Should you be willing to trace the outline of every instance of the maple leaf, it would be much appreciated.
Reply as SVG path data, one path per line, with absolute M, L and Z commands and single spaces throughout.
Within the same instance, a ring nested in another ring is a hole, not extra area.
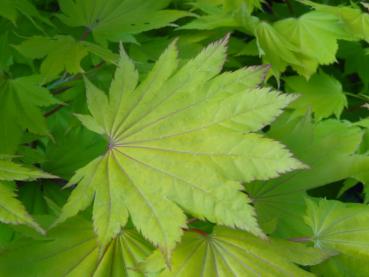
M 285 78 L 287 90 L 291 92 L 298 92 L 301 96 L 291 106 L 291 108 L 295 109 L 294 115 L 301 116 L 305 114 L 309 109 L 314 113 L 317 120 L 320 120 L 328 117 L 332 115 L 339 117 L 344 109 L 347 105 L 347 100 L 344 92 L 341 83 L 333 77 L 321 71 L 320 73 L 313 75 L 309 81 L 299 76 L 293 76 Z
M 59 2 L 62 13 L 58 15 L 59 19 L 64 23 L 70 26 L 83 26 L 91 30 L 96 40 L 100 42 L 107 40 L 115 41 L 119 41 L 125 38 L 130 34 L 134 34 L 142 32 L 167 26 L 170 23 L 182 17 L 190 15 L 191 14 L 185 11 L 163 9 L 171 2 L 167 0 L 96 0 L 92 6 L 89 0 L 59 0 Z
M 366 12 L 362 12 L 359 8 L 355 8 L 346 6 L 331 6 L 322 4 L 314 3 L 313 1 L 305 0 L 300 0 L 301 3 L 308 5 L 319 11 L 337 16 L 341 19 L 345 26 L 347 31 L 347 33 L 351 35 L 351 39 L 363 39 L 369 42 L 369 14 Z
M 317 11 L 313 11 L 305 14 L 297 18 L 290 18 L 278 21 L 273 26 L 290 42 L 298 47 L 298 51 L 316 60 L 317 64 L 329 64 L 335 62 L 336 60 L 335 56 L 338 49 L 338 45 L 337 40 L 347 37 L 349 35 L 345 32 L 344 25 L 337 16 Z M 311 73 L 306 75 L 311 75 Z
M 318 200 L 307 198 L 306 203 L 307 207 L 304 219 L 306 224 L 311 228 L 310 232 L 312 240 L 316 247 L 324 249 L 333 249 L 341 252 L 345 254 L 354 255 L 359 254 L 368 256 L 368 235 L 369 237 L 368 227 L 369 209 L 367 205 L 363 205 L 356 203 L 343 203 L 339 201 L 333 200 L 320 199 Z
M 157 273 L 159 277 L 178 276 L 182 277 L 191 276 L 204 276 L 208 277 L 215 276 L 311 276 L 311 273 L 304 271 L 293 263 L 308 265 L 315 264 L 324 260 L 330 256 L 329 252 L 324 251 L 292 242 L 274 240 L 270 241 L 265 241 L 255 237 L 245 232 L 239 231 L 217 226 L 211 234 L 201 234 L 191 230 L 185 234 L 181 242 L 176 248 L 173 254 L 173 263 L 171 268 L 166 268 L 159 255 L 154 252 L 147 260 L 148 264 L 142 264 L 141 267 L 145 273 L 153 273 L 157 272 L 161 264 L 164 271 Z M 278 254 L 283 249 L 284 256 Z
M 50 94 L 48 90 L 40 85 L 40 76 L 35 75 L 34 75 L 12 79 L 0 80 L 0 121 L 1 123 L 0 134 L 3 140 L 0 149 L 2 153 L 6 153 L 13 154 L 17 146 L 21 139 L 22 130 L 27 129 L 34 133 L 42 135 L 49 135 L 47 127 L 46 121 L 39 107 L 48 106 L 54 104 L 59 104 L 60 102 Z
M 301 62 L 298 55 L 298 47 L 284 38 L 284 36 L 272 25 L 266 22 L 257 22 L 255 29 L 255 34 L 260 55 L 262 56 L 265 63 L 271 63 L 273 72 L 278 78 L 280 75 L 280 73 L 284 71 L 289 64 L 298 66 Z
M 5 252 L 0 257 L 0 274 L 4 276 L 86 276 L 106 276 L 110 274 L 114 276 L 140 276 L 134 269 L 135 265 L 143 260 L 152 251 L 153 247 L 147 242 L 134 230 L 130 229 L 126 229 L 113 241 L 109 245 L 104 253 L 99 252 L 99 245 L 97 241 L 90 222 L 78 217 L 63 224 L 54 229 L 49 231 L 47 237 L 37 240 L 26 238 L 21 239 L 22 244 L 16 242 L 8 246 Z M 18 261 L 22 257 L 24 267 L 19 267 Z M 62 262 L 63 266 L 59 266 Z
M 0 160 L 0 221 L 2 222 L 14 224 L 26 224 L 34 228 L 40 232 L 44 233 L 43 229 L 36 223 L 28 213 L 20 201 L 15 198 L 16 194 L 16 188 L 14 184 L 9 181 L 18 180 L 18 181 L 25 180 L 34 180 L 38 178 L 52 178 L 56 176 L 45 173 L 37 169 L 25 167 L 21 165 L 15 163 L 8 160 Z
M 44 59 L 40 67 L 40 72 L 44 79 L 43 82 L 51 81 L 57 77 L 61 72 L 65 71 L 71 74 L 83 72 L 83 70 L 80 65 L 82 59 L 87 56 L 89 52 L 98 56 L 109 62 L 113 62 L 117 60 L 118 56 L 114 54 L 108 49 L 103 48 L 95 44 L 88 42 L 75 40 L 74 38 L 70 36 L 59 35 L 54 37 L 34 36 L 24 41 L 15 47 L 18 51 L 26 57 L 33 59 Z
M 216 223 L 246 230 L 263 237 L 263 233 L 258 227 L 253 209 L 239 182 L 271 178 L 304 165 L 292 157 L 290 152 L 277 142 L 254 133 L 270 123 L 295 97 L 291 95 L 283 95 L 266 88 L 257 88 L 265 74 L 265 67 L 251 67 L 232 72 L 219 73 L 225 60 L 226 40 L 209 45 L 196 57 L 178 69 L 177 52 L 174 42 L 163 53 L 145 80 L 138 84 L 138 74 L 128 57 L 123 51 L 120 63 L 110 87 L 109 98 L 102 91 L 86 80 L 88 106 L 92 116 L 84 115 L 79 117 L 86 127 L 109 138 L 109 146 L 105 154 L 92 161 L 73 176 L 69 184 L 79 183 L 61 212 L 60 222 L 88 206 L 94 200 L 93 216 L 94 226 L 100 241 L 104 246 L 125 225 L 130 214 L 133 223 L 143 235 L 167 253 L 172 249 L 182 234 L 181 228 L 185 227 L 185 217 L 182 209 L 200 218 L 205 218 Z
M 291 119 L 289 114 L 285 114 L 274 123 L 268 135 L 272 138 L 283 142 L 302 161 L 310 167 L 306 170 L 302 170 L 288 173 L 276 179 L 246 184 L 246 190 L 252 198 L 262 227 L 268 226 L 269 233 L 274 232 L 280 236 L 288 237 L 305 236 L 308 227 L 303 223 L 303 217 L 306 208 L 304 198 L 308 190 L 336 182 L 354 175 L 368 171 L 368 158 L 362 155 L 355 154 L 362 140 L 362 131 L 352 124 L 332 119 L 319 122 L 314 124 L 310 118 L 297 118 Z

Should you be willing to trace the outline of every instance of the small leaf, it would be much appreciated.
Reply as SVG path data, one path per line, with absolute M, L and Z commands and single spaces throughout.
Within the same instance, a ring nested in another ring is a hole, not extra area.
M 347 105 L 347 100 L 340 82 L 331 76 L 323 72 L 311 76 L 310 81 L 298 76 L 294 76 L 285 78 L 287 90 L 301 95 L 295 102 L 290 105 L 291 108 L 295 109 L 294 116 L 301 116 L 305 114 L 307 110 L 311 110 L 315 114 L 315 118 L 318 120 L 334 115 L 339 118 L 343 110 Z
M 350 203 L 344 203 L 334 200 L 329 200 L 321 199 L 315 202 L 307 198 L 306 202 L 307 206 L 305 221 L 311 229 L 312 239 L 316 247 L 324 249 L 332 249 L 337 250 L 345 254 L 354 255 L 357 253 L 365 255 L 369 254 L 368 246 L 369 244 L 369 227 L 369 207 L 366 205 Z
M 135 34 L 150 30 L 164 27 L 168 25 L 172 22 L 180 18 L 191 15 L 187 12 L 178 10 L 167 10 L 163 9 L 168 5 L 169 1 L 165 0 L 128 0 L 124 1 L 116 0 L 96 0 L 92 6 L 89 0 L 60 0 L 59 2 L 62 14 L 58 15 L 59 19 L 64 23 L 70 26 L 83 26 L 91 30 L 96 40 L 100 42 L 105 42 L 105 40 L 116 41 L 120 41 L 129 34 Z
M 0 116 L 2 123 L 0 130 L 2 141 L 5 145 L 4 150 L 11 154 L 13 154 L 19 142 L 23 130 L 27 129 L 34 133 L 42 135 L 50 135 L 48 131 L 46 121 L 39 107 L 47 106 L 60 103 L 57 99 L 52 96 L 47 89 L 41 86 L 40 81 L 40 77 L 36 75 L 29 76 L 3 81 L 0 85 Z

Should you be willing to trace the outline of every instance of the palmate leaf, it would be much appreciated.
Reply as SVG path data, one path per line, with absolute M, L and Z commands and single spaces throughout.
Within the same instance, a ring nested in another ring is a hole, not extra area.
M 286 39 L 298 47 L 299 52 L 306 54 L 309 57 L 316 60 L 317 64 L 329 64 L 335 62 L 336 60 L 335 56 L 338 49 L 337 39 L 347 37 L 343 24 L 338 17 L 330 14 L 314 11 L 305 14 L 298 18 L 289 18 L 282 20 L 276 22 L 275 27 Z
M 314 114 L 316 119 L 319 120 L 326 118 L 332 115 L 339 117 L 347 104 L 347 100 L 340 82 L 333 77 L 323 72 L 313 75 L 308 81 L 304 78 L 299 76 L 293 76 L 285 78 L 287 90 L 293 92 L 297 92 L 301 95 L 291 106 L 291 108 L 295 109 L 294 115 L 303 116 L 308 109 Z
M 16 180 L 20 181 L 23 180 L 34 180 L 38 178 L 53 178 L 54 176 L 43 172 L 37 169 L 25 167 L 15 163 L 8 160 L 0 160 L 0 221 L 5 223 L 18 224 L 26 224 L 32 227 L 41 232 L 43 232 L 42 228 L 36 223 L 28 213 L 20 201 L 16 199 L 16 188 L 14 184 L 9 181 Z
M 135 231 L 131 229 L 124 229 L 121 234 L 107 246 L 105 252 L 101 253 L 94 233 L 91 224 L 81 218 L 75 218 L 54 229 L 49 231 L 48 236 L 42 240 L 34 240 L 27 238 L 21 239 L 11 245 L 0 254 L 0 275 L 17 277 L 26 276 L 43 276 L 47 277 L 60 276 L 92 276 L 96 277 L 115 276 L 136 277 L 143 276 L 135 270 L 135 266 L 151 253 L 153 247 L 149 244 Z M 18 266 L 20 258 L 22 261 L 22 267 Z
M 306 209 L 304 199 L 307 190 L 328 184 L 368 171 L 368 161 L 367 157 L 355 154 L 361 142 L 362 131 L 352 124 L 342 122 L 338 120 L 325 120 L 315 124 L 308 118 L 299 118 L 291 119 L 289 114 L 285 114 L 274 123 L 268 135 L 272 138 L 283 142 L 302 161 L 310 167 L 308 169 L 291 172 L 273 180 L 253 182 L 246 185 L 246 189 L 253 201 L 262 227 L 268 227 L 268 231 L 286 237 L 294 237 L 305 236 L 308 229 L 302 220 Z
M 0 12 L 0 16 L 4 17 L 11 21 L 14 24 L 16 24 L 16 21 L 20 14 L 28 18 L 31 22 L 35 24 L 34 18 L 35 19 L 48 23 L 49 23 L 48 19 L 45 18 L 41 16 L 41 15 L 34 5 L 33 5 L 31 1 L 25 0 L 1 0 L 0 3 L 1 7 Z
M 168 6 L 170 1 L 166 0 L 101 0 L 97 0 L 92 3 L 88 0 L 58 0 L 62 12 L 59 16 L 62 22 L 70 26 L 83 26 L 91 30 L 95 38 L 99 41 L 109 40 L 112 41 L 120 41 L 130 34 L 134 34 L 142 32 L 167 26 L 170 23 L 182 17 L 190 15 L 187 11 L 163 9 Z
M 315 11 L 307 13 L 298 18 L 289 18 L 278 21 L 273 24 L 261 21 L 256 24 L 255 33 L 257 40 L 260 53 L 266 63 L 271 63 L 275 75 L 278 76 L 289 65 L 300 74 L 309 79 L 311 75 L 315 73 L 319 64 L 329 64 L 334 62 L 336 53 L 338 49 L 337 39 L 350 39 L 344 25 L 337 16 L 330 14 Z
M 80 65 L 82 59 L 90 53 L 92 53 L 110 62 L 114 62 L 119 58 L 109 50 L 92 43 L 83 41 L 76 41 L 72 36 L 59 35 L 54 37 L 34 36 L 24 41 L 15 47 L 18 51 L 26 57 L 33 59 L 39 59 L 44 58 L 44 59 L 40 67 L 40 72 L 43 77 L 45 82 L 52 80 L 64 71 L 65 71 L 71 74 L 75 74 L 83 71 Z
M 319 199 L 317 202 L 307 198 L 306 202 L 307 206 L 305 221 L 311 229 L 311 237 L 316 247 L 324 249 L 332 249 L 337 250 L 345 254 L 353 255 L 358 254 L 364 255 L 369 259 L 369 219 L 369 207 L 366 205 L 350 203 L 344 203 L 334 200 Z
M 346 28 L 348 33 L 352 36 L 352 39 L 363 39 L 369 42 L 369 14 L 366 12 L 362 12 L 359 8 L 355 8 L 347 6 L 331 6 L 322 4 L 314 3 L 313 1 L 305 0 L 299 0 L 304 4 L 308 5 L 319 11 L 337 16 L 342 20 Z
M 255 29 L 255 35 L 257 40 L 257 44 L 259 49 L 259 53 L 263 58 L 263 62 L 272 64 L 272 69 L 274 74 L 279 77 L 280 73 L 284 71 L 287 67 L 287 65 L 300 65 L 301 60 L 298 56 L 298 50 L 297 46 L 286 40 L 282 34 L 272 25 L 266 22 L 258 22 Z
M 166 269 L 157 275 L 160 277 L 179 276 L 177 277 L 198 276 L 208 277 L 217 276 L 313 276 L 293 263 L 307 265 L 319 263 L 329 257 L 329 253 L 320 250 L 306 247 L 300 244 L 284 241 L 265 241 L 255 237 L 245 232 L 230 229 L 223 227 L 215 227 L 213 233 L 208 235 L 194 232 L 186 232 L 181 242 L 176 248 L 173 254 L 173 263 L 171 269 Z M 141 266 L 142 270 L 147 273 L 160 270 L 160 260 L 158 255 L 154 254 L 147 259 L 151 264 Z
M 1 126 L 0 131 L 0 136 L 2 139 L 0 146 L 0 153 L 4 153 L 13 154 L 17 146 L 21 139 L 22 130 L 27 129 L 34 133 L 42 135 L 48 135 L 49 133 L 47 127 L 46 121 L 39 107 L 60 103 L 57 99 L 52 96 L 47 89 L 42 87 L 40 83 L 40 76 L 34 75 L 6 80 L 0 80 L 0 122 Z
M 138 85 L 138 75 L 132 63 L 124 52 L 109 91 L 109 98 L 86 79 L 88 105 L 92 116 L 84 115 L 79 117 L 85 126 L 108 137 L 109 145 L 105 155 L 99 157 L 77 172 L 69 184 L 79 183 L 61 212 L 60 222 L 72 216 L 89 205 L 94 200 L 93 217 L 95 229 L 101 243 L 105 244 L 121 230 L 130 215 L 134 225 L 142 234 L 165 252 L 171 250 L 182 234 L 181 228 L 185 227 L 185 216 L 182 210 L 220 224 L 243 229 L 264 237 L 256 222 L 254 211 L 238 182 L 272 178 L 284 172 L 305 166 L 292 157 L 289 151 L 277 142 L 253 133 L 272 121 L 294 97 L 265 89 L 257 88 L 265 74 L 265 67 L 252 67 L 218 75 L 225 59 L 226 41 L 221 41 L 210 45 L 194 58 L 178 69 L 177 52 L 174 42 L 167 48 L 145 80 Z
M 24 166 L 15 163 L 8 160 L 0 160 L 0 180 L 3 181 L 13 181 L 34 180 L 40 178 L 47 178 L 56 177 L 54 176 L 43 172 L 35 168 L 24 167 Z

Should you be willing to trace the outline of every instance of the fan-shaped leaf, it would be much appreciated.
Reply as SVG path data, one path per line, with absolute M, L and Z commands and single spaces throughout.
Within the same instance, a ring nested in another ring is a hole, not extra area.
M 101 242 L 105 244 L 118 233 L 130 214 L 133 223 L 146 238 L 158 245 L 166 252 L 173 247 L 180 237 L 185 223 L 185 217 L 178 205 L 191 214 L 221 224 L 246 230 L 263 237 L 257 224 L 253 210 L 246 195 L 241 192 L 242 186 L 237 182 L 276 177 L 281 173 L 303 167 L 281 144 L 253 133 L 272 121 L 294 97 L 265 89 L 256 88 L 265 74 L 263 66 L 219 74 L 225 58 L 225 40 L 209 46 L 196 57 L 177 70 L 176 49 L 174 43 L 164 52 L 144 81 L 137 86 L 137 74 L 127 56 L 122 52 L 122 60 L 110 88 L 109 98 L 90 82 L 86 80 L 88 105 L 92 115 L 87 126 L 95 119 L 95 126 L 109 138 L 109 148 L 104 156 L 99 157 L 77 172 L 69 184 L 79 183 L 62 212 L 60 222 L 90 205 L 94 197 L 94 225 Z

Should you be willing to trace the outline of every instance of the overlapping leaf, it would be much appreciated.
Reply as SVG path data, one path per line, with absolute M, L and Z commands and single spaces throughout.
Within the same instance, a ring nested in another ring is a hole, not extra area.
M 242 186 L 237 182 L 273 178 L 284 172 L 303 167 L 281 144 L 253 133 L 272 121 L 294 97 L 290 95 L 281 95 L 277 92 L 257 87 L 265 73 L 265 67 L 252 67 L 218 75 L 225 58 L 225 40 L 210 45 L 196 57 L 178 69 L 176 44 L 171 44 L 159 59 L 145 80 L 138 85 L 138 75 L 132 63 L 124 53 L 111 85 L 108 97 L 86 79 L 88 105 L 92 116 L 86 115 L 78 116 L 85 126 L 108 137 L 109 145 L 107 152 L 78 171 L 69 184 L 79 183 L 62 211 L 61 221 L 86 208 L 94 200 L 93 216 L 95 229 L 101 242 L 105 245 L 126 223 L 129 215 L 137 229 L 147 238 L 165 251 L 172 249 L 181 236 L 181 228 L 185 227 L 185 217 L 182 209 L 200 218 L 205 218 L 216 223 L 246 230 L 263 237 L 257 224 L 253 210 L 246 195 L 241 192 Z
M 313 1 L 305 0 L 299 0 L 303 3 L 312 7 L 317 10 L 325 13 L 332 14 L 339 17 L 344 23 L 348 33 L 352 36 L 352 39 L 361 39 L 369 41 L 369 14 L 366 12 L 362 12 L 358 7 L 340 6 L 331 6 L 322 4 L 314 3 Z
M 273 138 L 282 141 L 294 152 L 299 159 L 308 165 L 309 169 L 292 172 L 273 180 L 247 184 L 246 189 L 254 201 L 257 213 L 264 227 L 285 237 L 302 236 L 306 234 L 307 230 L 302 217 L 305 212 L 304 197 L 307 190 L 334 182 L 368 171 L 368 160 L 366 156 L 354 155 L 361 142 L 362 133 L 360 129 L 348 123 L 344 123 L 337 120 L 326 120 L 314 125 L 309 119 L 296 119 L 292 120 L 286 116 L 274 124 L 269 134 Z
M 9 247 L 0 254 L 0 275 L 17 277 L 26 276 L 86 276 L 127 276 L 131 277 L 143 276 L 134 270 L 137 263 L 142 262 L 144 258 L 150 254 L 152 247 L 136 232 L 131 229 L 124 230 L 117 238 L 110 243 L 104 253 L 99 252 L 99 246 L 90 223 L 80 218 L 71 220 L 55 229 L 50 231 L 45 240 L 32 240 L 28 238 L 24 238 Z M 20 258 L 22 261 L 22 266 L 18 266 Z
M 321 199 L 316 202 L 309 199 L 307 201 L 307 209 L 305 219 L 306 224 L 310 225 L 312 240 L 316 247 L 337 250 L 347 254 L 355 255 L 356 253 L 368 256 L 369 252 L 368 248 L 369 242 L 369 230 L 368 226 L 369 208 L 365 205 L 350 203 L 344 203 L 334 200 L 329 200 Z
M 203 235 L 193 232 L 187 232 L 173 254 L 173 264 L 171 269 L 166 269 L 157 276 L 161 277 L 168 276 L 202 276 L 206 277 L 219 276 L 310 276 L 312 275 L 292 263 L 311 264 L 308 262 L 318 263 L 327 258 L 326 253 L 289 242 L 285 242 L 275 245 L 273 241 L 264 241 L 244 232 L 220 227 L 216 227 L 211 235 Z M 280 255 L 280 251 L 284 251 L 285 256 Z M 150 267 L 145 269 L 149 271 Z
M 44 135 L 49 135 L 47 125 L 40 108 L 41 107 L 59 103 L 59 101 L 50 94 L 47 89 L 42 87 L 40 83 L 40 76 L 33 75 L 14 79 L 0 81 L 0 124 L 1 122 L 0 134 L 2 139 L 2 143 L 0 147 L 0 153 L 6 153 L 13 154 L 17 146 L 21 139 L 22 131 L 26 129 L 34 133 Z
M 167 26 L 170 23 L 182 17 L 190 15 L 184 11 L 163 9 L 168 6 L 170 1 L 166 0 L 101 0 L 97 0 L 92 3 L 88 0 L 59 0 L 60 7 L 62 12 L 59 17 L 64 23 L 70 26 L 84 26 L 93 32 L 95 38 L 99 41 L 109 40 L 114 41 L 118 41 L 123 39 L 127 39 L 128 35 L 142 32 Z
M 90 52 L 108 61 L 113 62 L 118 58 L 109 49 L 105 49 L 92 43 L 82 41 L 76 41 L 72 36 L 66 36 L 60 35 L 52 38 L 41 36 L 35 36 L 23 41 L 21 44 L 16 46 L 16 49 L 25 56 L 32 59 L 38 59 L 45 58 L 40 67 L 40 72 L 43 77 L 45 82 L 52 80 L 64 71 L 73 74 L 84 72 L 80 65 L 82 59 Z
M 16 180 L 32 180 L 40 178 L 54 177 L 37 169 L 32 168 L 28 168 L 12 162 L 8 160 L 0 160 L 0 221 L 2 222 L 14 224 L 26 224 L 36 229 L 41 232 L 43 231 L 27 212 L 20 201 L 16 199 L 16 188 L 14 184 L 9 181 Z
M 295 115 L 302 116 L 309 110 L 314 114 L 316 119 L 319 120 L 326 118 L 332 115 L 339 117 L 347 104 L 347 100 L 342 88 L 341 82 L 323 72 L 313 75 L 309 81 L 299 76 L 285 77 L 286 87 L 288 91 L 300 93 L 301 97 L 290 106 L 295 109 Z

